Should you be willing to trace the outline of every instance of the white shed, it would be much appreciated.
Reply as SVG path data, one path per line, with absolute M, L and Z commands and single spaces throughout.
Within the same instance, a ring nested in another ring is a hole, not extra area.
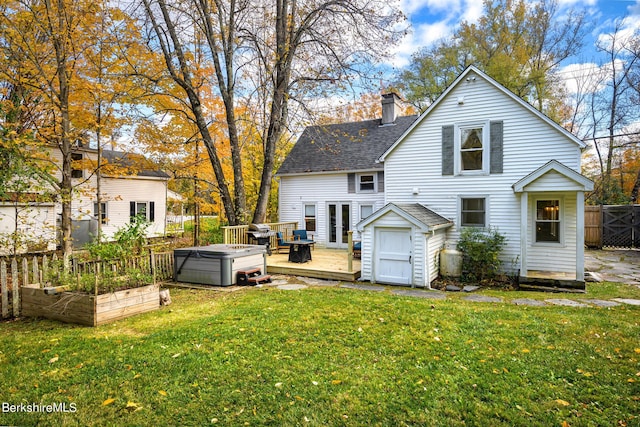
M 362 240 L 361 279 L 377 283 L 404 285 L 429 288 L 431 283 L 438 275 L 439 253 L 444 244 L 446 229 L 452 226 L 453 222 L 441 216 L 420 204 L 405 204 L 399 205 L 390 203 L 357 224 L 357 228 L 361 233 Z

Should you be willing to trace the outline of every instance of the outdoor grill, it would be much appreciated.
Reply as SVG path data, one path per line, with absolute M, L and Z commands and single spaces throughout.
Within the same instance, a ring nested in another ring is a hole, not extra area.
M 250 224 L 247 232 L 250 240 L 256 244 L 266 246 L 267 253 L 271 256 L 270 241 L 272 236 L 276 235 L 276 232 L 272 231 L 268 225 L 264 224 Z

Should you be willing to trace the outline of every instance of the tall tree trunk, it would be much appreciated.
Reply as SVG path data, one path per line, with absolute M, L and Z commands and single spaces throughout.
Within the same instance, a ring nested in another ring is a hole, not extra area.
M 198 129 L 209 155 L 221 195 L 222 201 L 228 221 L 232 225 L 237 225 L 238 221 L 234 201 L 231 196 L 221 163 L 203 111 L 201 101 L 192 82 L 191 75 L 188 62 L 184 54 L 182 44 L 178 36 L 177 31 L 165 1 L 161 0 L 156 1 L 162 14 L 162 18 L 166 26 L 166 31 L 159 26 L 149 0 L 143 0 L 147 15 L 150 19 L 155 33 L 159 40 L 167 68 L 174 82 L 180 86 L 188 97 L 190 109 L 193 114 Z M 173 63 L 173 54 L 177 58 L 180 70 L 175 69 Z M 167 32 L 173 46 L 173 53 L 167 43 Z
M 58 107 L 60 111 L 60 133 L 58 143 L 62 158 L 62 176 L 60 184 L 61 211 L 61 232 L 64 269 L 68 270 L 73 249 L 72 233 L 71 209 L 73 188 L 71 179 L 72 157 L 71 124 L 69 110 L 69 85 L 67 71 L 68 63 L 67 40 L 68 35 L 64 0 L 58 0 L 55 12 L 49 0 L 45 1 L 51 28 L 51 35 L 56 59 L 58 88 L 57 89 Z M 54 18 L 58 18 L 54 26 Z
M 288 104 L 288 89 L 292 59 L 295 54 L 295 46 L 293 42 L 293 25 L 289 25 L 289 16 L 295 16 L 296 1 L 289 4 L 289 0 L 278 0 L 276 8 L 276 52 L 277 58 L 275 66 L 274 86 L 269 117 L 269 122 L 264 149 L 263 167 L 258 197 L 252 221 L 256 223 L 264 223 L 272 185 L 276 146 L 282 135 L 287 118 Z

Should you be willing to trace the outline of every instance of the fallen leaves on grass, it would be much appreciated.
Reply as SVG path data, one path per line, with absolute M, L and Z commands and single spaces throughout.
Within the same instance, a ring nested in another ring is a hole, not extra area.
M 581 369 L 576 369 L 576 373 L 577 372 L 585 376 L 586 377 L 593 377 L 594 375 L 594 373 L 588 372 Z
M 108 398 L 102 402 L 102 406 L 107 406 L 114 403 L 115 402 L 115 398 Z
M 59 356 L 56 354 L 53 358 L 49 359 L 48 363 L 51 364 L 52 364 L 58 361 L 59 360 Z
M 125 407 L 124 406 L 124 410 L 131 412 L 135 412 L 141 410 L 142 408 L 143 407 L 139 404 L 132 401 L 128 401 Z
M 556 399 L 555 402 L 562 406 L 570 406 L 570 403 L 562 399 Z

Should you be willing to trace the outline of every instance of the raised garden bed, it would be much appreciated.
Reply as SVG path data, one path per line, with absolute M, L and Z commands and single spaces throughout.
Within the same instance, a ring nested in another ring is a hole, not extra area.
M 42 317 L 53 320 L 90 326 L 97 326 L 142 313 L 158 309 L 160 305 L 159 285 L 153 284 L 145 286 L 96 295 L 92 295 L 80 292 L 74 292 L 66 291 L 54 294 L 47 294 L 44 289 L 36 285 L 26 285 L 21 288 L 22 294 L 22 315 L 28 317 Z

